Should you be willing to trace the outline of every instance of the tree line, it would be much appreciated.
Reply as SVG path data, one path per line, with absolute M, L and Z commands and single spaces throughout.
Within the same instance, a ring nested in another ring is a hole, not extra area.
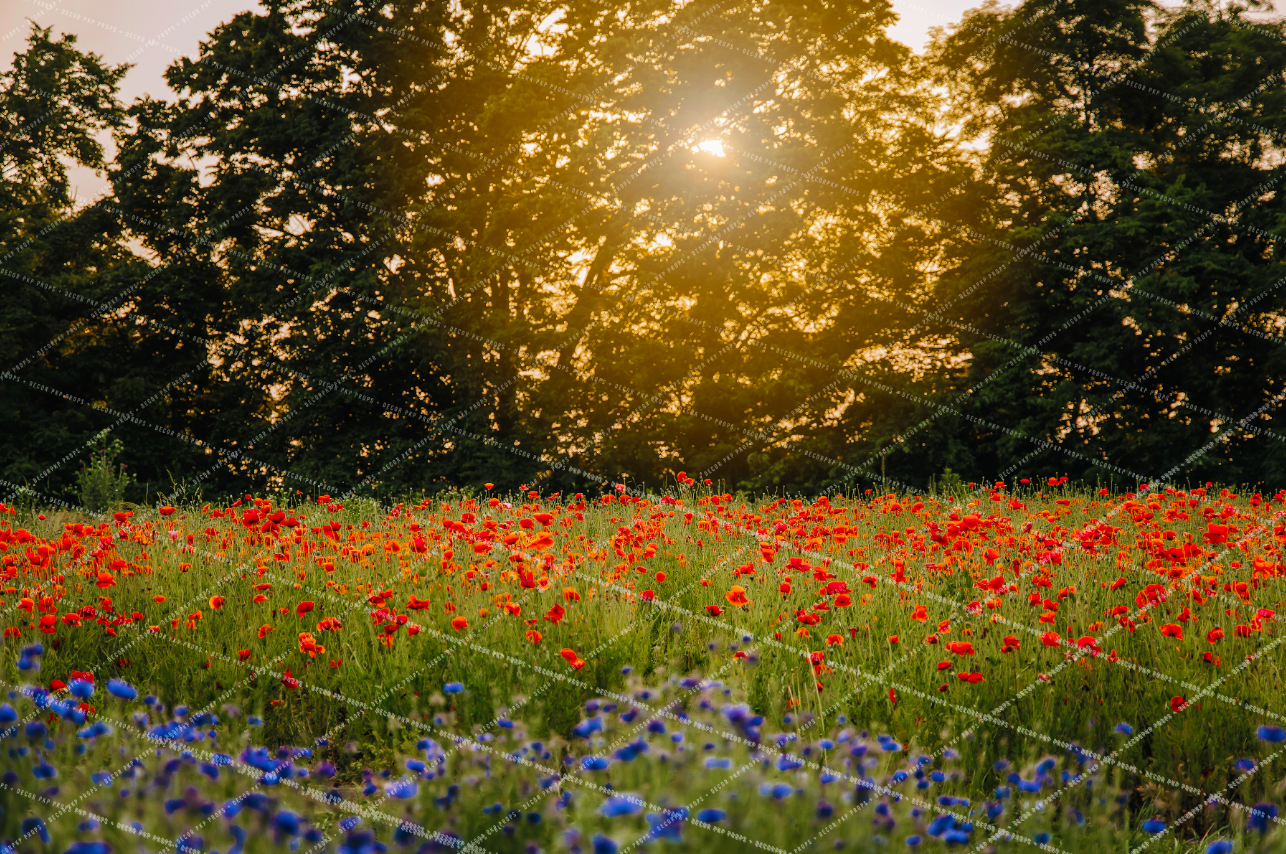
M 945 472 L 977 483 L 1063 475 L 1080 482 L 1286 483 L 1286 438 L 1273 424 L 1283 398 L 1284 169 L 1286 25 L 1247 17 L 1261 5 L 1072 0 L 974 8 L 917 56 L 889 38 L 889 2 L 408 2 L 294 0 L 234 16 L 165 73 L 171 95 L 122 104 L 116 92 L 126 70 L 76 48 L 74 36 L 36 27 L 0 82 L 0 164 L 0 493 L 47 502 L 125 490 L 132 500 L 279 489 L 385 498 L 483 482 L 555 493 L 617 483 L 662 490 L 680 473 L 730 489 L 843 492 L 884 482 L 921 490 Z M 67 184 L 70 162 L 106 171 L 111 190 L 80 205 Z M 97 140 L 107 131 L 116 143 L 111 159 Z

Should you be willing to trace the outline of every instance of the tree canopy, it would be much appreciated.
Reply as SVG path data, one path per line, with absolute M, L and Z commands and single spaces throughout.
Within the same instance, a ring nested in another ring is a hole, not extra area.
M 1286 26 L 1248 22 L 1244 6 L 1070 0 L 975 8 L 918 57 L 886 35 L 895 17 L 888 2 L 441 3 L 295 0 L 234 16 L 166 72 L 171 98 L 117 102 L 118 69 L 37 27 L 0 84 L 0 108 L 8 125 L 0 199 L 5 487 L 72 499 L 76 469 L 103 430 L 119 436 L 139 489 L 174 497 L 270 487 L 383 497 L 484 482 L 558 492 L 621 481 L 659 489 L 679 471 L 737 489 L 843 491 L 885 478 L 917 490 L 948 468 L 973 481 L 1065 474 L 1077 479 L 1282 481 L 1286 463 L 1272 422 L 1282 399 L 1281 137 L 1286 130 Z M 79 206 L 67 191 L 66 161 L 108 170 L 111 193 Z M 94 136 L 110 128 L 118 145 L 110 164 Z

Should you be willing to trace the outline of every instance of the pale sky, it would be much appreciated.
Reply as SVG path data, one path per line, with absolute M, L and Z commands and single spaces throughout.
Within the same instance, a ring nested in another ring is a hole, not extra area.
M 240 12 L 260 7 L 252 0 L 17 0 L 0 0 L 0 68 L 9 68 L 14 52 L 22 48 L 30 26 L 28 18 L 44 26 L 53 26 L 55 35 L 64 32 L 77 34 L 80 49 L 100 53 L 108 64 L 131 63 L 135 66 L 122 81 L 121 98 L 127 104 L 145 93 L 161 99 L 170 95 L 163 77 L 164 69 L 179 56 L 195 56 L 198 44 L 207 32 Z M 924 46 L 929 28 L 957 22 L 965 10 L 980 5 L 982 0 L 891 0 L 901 20 L 889 30 L 892 37 L 918 51 Z M 74 185 L 79 195 L 93 198 L 107 188 L 106 180 L 87 169 L 73 169 Z

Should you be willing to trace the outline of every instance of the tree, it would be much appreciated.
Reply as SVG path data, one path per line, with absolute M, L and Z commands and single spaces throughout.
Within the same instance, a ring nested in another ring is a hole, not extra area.
M 214 446 L 225 468 L 220 487 L 278 486 L 338 494 L 370 483 L 387 450 L 410 446 L 432 428 L 444 390 L 430 356 L 414 362 L 407 343 L 418 315 L 400 303 L 411 273 L 402 269 L 408 199 L 427 178 L 427 165 L 391 127 L 387 115 L 423 64 L 407 67 L 403 53 L 440 60 L 442 32 L 435 5 L 342 3 L 269 3 L 264 14 L 243 13 L 215 30 L 201 47 L 198 60 L 182 59 L 166 72 L 178 102 L 142 101 L 130 110 L 139 128 L 123 145 L 115 184 L 123 222 L 163 260 L 177 304 L 153 307 L 157 317 L 175 316 L 190 335 L 195 331 L 211 374 L 187 425 L 191 434 Z M 428 485 L 404 468 L 380 480 L 391 490 Z
M 556 490 L 630 475 L 651 483 L 675 469 L 704 467 L 729 482 L 802 486 L 842 462 L 797 450 L 811 441 L 830 448 L 836 418 L 822 416 L 853 397 L 849 374 L 910 325 L 901 306 L 927 300 L 926 269 L 949 265 L 958 230 L 932 205 L 965 175 L 946 138 L 921 119 L 928 97 L 903 72 L 908 53 L 882 35 L 892 16 L 887 4 L 804 6 L 645 3 L 622 8 L 593 3 L 437 6 L 299 1 L 237 16 L 168 72 L 178 103 L 141 102 L 130 110 L 139 126 L 123 144 L 116 184 L 124 224 L 163 261 L 164 275 L 199 309 L 186 318 L 211 342 L 212 375 L 240 406 L 224 419 L 212 390 L 188 423 L 227 454 L 231 473 L 324 488 L 394 493 L 437 484 L 490 481 L 508 487 L 537 478 Z M 765 438 L 750 454 L 746 433 Z M 207 164 L 203 185 L 191 164 Z
M 533 358 L 544 380 L 530 398 L 573 467 L 612 479 L 623 472 L 655 486 L 680 468 L 734 485 L 799 488 L 824 482 L 845 466 L 834 413 L 863 391 L 852 384 L 909 325 L 902 306 L 929 298 L 924 270 L 952 264 L 953 227 L 929 206 L 964 176 L 947 143 L 924 118 L 930 97 L 904 73 L 909 53 L 883 34 L 893 17 L 888 4 L 737 4 L 691 3 L 680 10 L 640 14 L 624 44 L 600 33 L 604 23 L 589 8 L 568 10 L 565 36 L 541 63 L 597 66 L 596 106 L 581 107 L 584 122 L 576 136 L 556 124 L 528 137 L 540 151 L 556 145 L 559 133 L 583 141 L 600 140 L 596 152 L 561 152 L 564 165 L 549 180 L 611 196 L 575 220 L 584 272 L 561 292 L 569 297 Z M 927 343 L 915 336 L 909 348 L 921 350 Z
M 106 66 L 97 55 L 76 50 L 74 36 L 51 37 L 52 30 L 33 26 L 23 51 L 15 54 L 11 69 L 0 75 L 0 119 L 10 131 L 0 146 L 0 270 L 5 298 L 0 303 L 0 474 L 7 497 L 24 488 L 41 501 L 73 499 L 75 459 L 84 459 L 97 432 L 123 426 L 119 414 L 103 409 L 107 397 L 127 409 L 148 397 L 147 366 L 133 357 L 131 325 L 123 318 L 131 292 L 145 268 L 120 241 L 122 231 L 100 204 L 79 204 L 70 191 L 66 161 L 97 169 L 105 169 L 104 152 L 94 134 L 121 126 L 125 116 L 115 94 L 127 66 Z
M 972 12 L 949 34 L 940 33 L 928 60 L 935 80 L 951 89 L 953 117 L 980 151 L 977 237 L 967 262 L 940 280 L 939 330 L 953 334 L 964 361 L 955 375 L 943 375 L 933 403 L 943 415 L 934 427 L 911 438 L 900 473 L 920 478 L 948 463 L 975 480 L 1057 472 L 1087 479 L 1183 479 L 1260 482 L 1281 480 L 1283 438 L 1270 427 L 1284 390 L 1282 334 L 1284 203 L 1280 193 L 1286 97 L 1280 86 L 1286 62 L 1282 23 L 1253 25 L 1244 19 L 1245 7 L 1194 2 L 1171 11 L 1147 2 L 1064 1 L 1002 10 L 993 3 Z M 931 451 L 945 447 L 975 449 L 967 467 Z

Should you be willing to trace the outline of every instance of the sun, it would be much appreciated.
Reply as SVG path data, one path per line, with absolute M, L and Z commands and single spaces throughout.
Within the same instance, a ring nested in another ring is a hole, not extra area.
M 721 157 L 725 156 L 725 152 L 721 140 L 706 140 L 698 144 L 697 149 Z

